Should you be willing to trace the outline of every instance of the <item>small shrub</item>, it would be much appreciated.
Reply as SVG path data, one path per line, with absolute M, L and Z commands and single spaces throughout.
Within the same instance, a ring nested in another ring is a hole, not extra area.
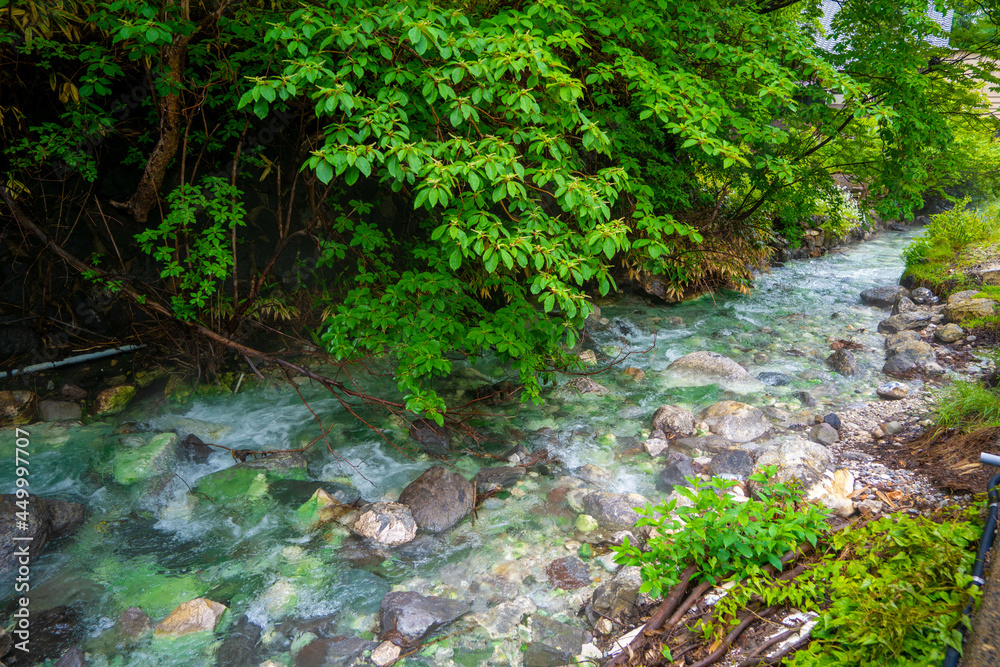
M 1000 426 L 1000 391 L 967 381 L 957 381 L 935 395 L 936 403 L 937 422 L 940 426 L 968 431 L 982 428 Z
M 724 491 L 737 483 L 717 477 L 706 483 L 696 478 L 688 478 L 693 488 L 677 487 L 678 493 L 692 502 L 693 506 L 679 506 L 676 500 L 645 508 L 637 525 L 655 527 L 654 535 L 647 541 L 648 551 L 642 551 L 627 541 L 615 549 L 617 563 L 641 566 L 643 582 L 641 590 L 658 598 L 678 581 L 679 574 L 689 562 L 697 564 L 700 578 L 713 582 L 735 573 L 737 578 L 749 570 L 769 563 L 780 569 L 780 556 L 806 541 L 814 545 L 827 528 L 822 508 L 813 504 L 798 510 L 802 492 L 798 487 L 769 481 L 774 472 L 773 466 L 763 475 L 755 475 L 750 478 L 763 484 L 758 491 L 758 498 L 739 503 Z
M 951 210 L 932 216 L 922 235 L 914 240 L 903 252 L 907 273 L 922 281 L 937 285 L 948 279 L 951 268 L 955 263 L 961 251 L 973 245 L 998 238 L 1000 234 L 1000 207 L 992 205 L 983 209 L 970 208 L 970 199 L 965 198 L 955 203 Z

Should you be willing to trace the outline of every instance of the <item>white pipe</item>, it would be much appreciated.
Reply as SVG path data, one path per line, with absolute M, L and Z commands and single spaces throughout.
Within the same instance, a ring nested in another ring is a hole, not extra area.
M 980 461 L 986 464 L 1000 467 L 1000 456 L 983 452 L 980 455 Z
M 145 347 L 145 345 L 127 345 L 97 352 L 79 355 L 74 356 L 55 361 L 36 364 L 19 369 L 15 369 L 10 371 L 4 371 L 0 378 L 10 378 L 18 374 L 30 373 L 93 360 L 129 352 Z

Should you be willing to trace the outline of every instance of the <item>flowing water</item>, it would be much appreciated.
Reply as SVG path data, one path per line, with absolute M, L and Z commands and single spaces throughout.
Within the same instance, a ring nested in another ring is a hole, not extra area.
M 175 430 L 198 433 L 206 442 L 253 450 L 302 447 L 318 435 L 314 412 L 329 426 L 332 451 L 321 441 L 308 450 L 308 475 L 371 501 L 396 499 L 406 485 L 438 460 L 419 452 L 398 419 L 372 409 L 358 413 L 381 433 L 377 433 L 343 409 L 331 395 L 307 383 L 299 386 L 310 408 L 289 387 L 257 387 L 180 406 L 141 400 L 114 423 L 31 426 L 31 492 L 83 503 L 90 513 L 82 529 L 32 563 L 31 613 L 62 605 L 72 606 L 84 631 L 78 642 L 90 655 L 92 665 L 211 665 L 228 627 L 243 616 L 264 629 L 261 658 L 291 666 L 295 652 L 312 638 L 306 621 L 323 617 L 328 633 L 372 638 L 382 597 L 392 589 L 467 599 L 478 613 L 500 600 L 523 595 L 541 612 L 580 627 L 586 623 L 575 615 L 594 587 L 565 592 L 550 584 L 544 568 L 554 558 L 575 554 L 586 537 L 575 529 L 577 514 L 566 500 L 574 489 L 588 487 L 572 473 L 588 463 L 607 472 L 600 489 L 643 494 L 656 503 L 663 498 L 654 488 L 658 466 L 639 448 L 657 406 L 682 404 L 696 412 L 719 400 L 733 397 L 765 409 L 775 422 L 811 423 L 814 415 L 875 397 L 883 356 L 875 325 L 887 314 L 859 303 L 862 289 L 896 282 L 903 268 L 900 253 L 915 232 L 889 234 L 845 252 L 792 263 L 761 276 L 752 295 L 722 294 L 672 306 L 655 305 L 635 296 L 599 301 L 608 324 L 593 330 L 586 344 L 597 352 L 600 366 L 629 352 L 627 361 L 593 378 L 611 391 L 605 395 L 579 395 L 561 388 L 546 394 L 544 404 L 495 407 L 471 424 L 489 438 L 472 448 L 496 455 L 517 444 L 546 449 L 563 463 L 549 475 L 530 474 L 508 493 L 489 499 L 453 530 L 394 549 L 377 548 L 336 527 L 310 532 L 295 512 L 309 497 L 264 475 L 206 486 L 207 476 L 234 465 L 232 457 L 217 450 L 206 463 L 172 462 L 140 482 L 125 484 L 116 474 L 116 455 L 147 443 L 153 434 Z M 471 616 L 456 622 L 447 638 L 406 659 L 405 664 L 442 665 L 521 664 L 521 646 L 531 638 L 525 625 L 496 640 Z M 712 350 L 744 364 L 752 375 L 772 370 L 789 376 L 791 383 L 740 394 L 715 386 L 679 386 L 662 372 L 674 359 L 695 350 Z M 115 629 L 117 617 L 128 607 L 139 606 L 157 622 L 179 604 L 200 595 L 229 606 L 215 634 L 203 632 L 180 639 L 126 639 Z M 457 401 L 477 386 L 506 378 L 489 360 L 457 370 L 438 390 Z M 863 374 L 848 380 L 823 364 L 835 339 L 851 339 L 865 347 L 856 353 Z M 469 478 L 494 460 L 463 453 L 453 456 L 452 468 Z M 613 567 L 606 556 L 588 561 L 592 584 L 608 578 Z M 0 492 L 13 492 L 13 464 L 0 475 Z M 365 380 L 366 390 L 393 393 L 388 380 Z M 634 382 L 623 370 L 627 365 L 643 369 L 646 378 Z M 807 390 L 819 403 L 807 409 L 798 397 Z

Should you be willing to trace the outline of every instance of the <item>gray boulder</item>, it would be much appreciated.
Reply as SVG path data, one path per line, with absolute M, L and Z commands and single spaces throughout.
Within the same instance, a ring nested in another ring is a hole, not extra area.
M 810 439 L 822 445 L 829 446 L 838 441 L 839 441 L 839 434 L 837 429 L 830 424 L 824 422 L 814 426 L 810 431 Z
M 915 364 L 920 365 L 934 362 L 936 358 L 933 348 L 931 345 L 921 340 L 903 340 L 889 348 L 886 352 L 886 358 L 889 359 L 898 356 L 902 356 L 911 359 Z
M 881 398 L 888 400 L 900 400 L 906 397 L 909 390 L 908 386 L 900 382 L 892 382 L 879 386 L 876 391 L 877 395 Z
M 645 506 L 648 502 L 646 498 L 638 494 L 619 494 L 608 492 L 597 491 L 587 494 L 583 499 L 584 512 L 594 518 L 602 528 L 609 530 L 620 530 L 632 528 L 635 524 L 639 517 L 634 508 Z
M 915 310 L 917 307 L 915 303 L 910 299 L 904 296 L 900 296 L 893 305 L 891 311 L 891 315 L 897 315 L 901 313 Z
M 924 311 L 910 311 L 894 315 L 879 323 L 878 328 L 878 332 L 884 334 L 894 334 L 908 330 L 919 330 L 925 328 L 931 321 L 931 313 Z
M 929 304 L 934 302 L 935 298 L 932 291 L 925 287 L 919 287 L 911 291 L 910 297 L 914 303 L 921 305 Z
M 712 434 L 703 436 L 693 436 L 685 438 L 678 438 L 671 443 L 671 449 L 685 450 L 692 452 L 696 450 L 703 452 L 719 452 L 728 450 L 732 448 L 732 442 L 726 438 L 719 435 Z
M 18 505 L 19 499 L 13 494 L 0 495 L 0 575 L 17 569 L 19 556 L 16 552 L 27 546 L 28 555 L 32 559 L 40 555 L 48 541 L 67 536 L 76 531 L 85 519 L 85 508 L 79 504 L 65 501 L 43 498 L 33 495 L 21 500 L 23 507 Z M 14 538 L 31 537 L 30 542 Z M 22 520 L 27 512 L 27 521 Z
M 677 460 L 663 468 L 659 474 L 656 485 L 657 490 L 661 491 L 666 494 L 670 494 L 676 486 L 680 486 L 691 487 L 691 483 L 685 478 L 695 476 L 694 470 L 688 457 L 679 457 Z
M 642 583 L 641 570 L 638 566 L 621 567 L 612 580 L 602 584 L 594 591 L 591 602 L 587 609 L 587 614 L 593 623 L 601 616 L 612 619 L 616 619 L 633 609 Z
M 956 324 L 952 323 L 948 323 L 934 331 L 934 339 L 942 343 L 949 344 L 962 339 L 965 335 L 964 329 Z
M 675 433 L 681 436 L 688 436 L 692 434 L 694 430 L 694 417 L 690 410 L 682 407 L 669 405 L 663 405 L 654 414 L 652 422 L 652 427 L 654 431 L 658 430 L 664 433 Z
M 703 410 L 700 417 L 708 426 L 711 432 L 726 438 L 731 441 L 741 443 L 752 441 L 770 430 L 771 424 L 762 411 L 749 405 L 734 401 L 721 401 Z
M 898 377 L 905 378 L 919 370 L 918 364 L 910 358 L 905 356 L 897 356 L 889 358 L 883 366 L 882 372 L 893 377 Z
M 764 386 L 759 381 L 751 377 L 747 371 L 735 361 L 718 353 L 706 351 L 697 351 L 681 357 L 670 364 L 667 369 L 667 374 L 673 379 L 691 386 L 718 384 L 727 388 L 741 388 L 756 389 Z
M 921 341 L 921 336 L 917 331 L 911 330 L 907 330 L 894 334 L 886 335 L 884 347 L 889 349 L 898 345 L 904 341 Z
M 871 288 L 863 291 L 860 294 L 861 301 L 867 305 L 879 308 L 891 308 L 899 296 L 909 296 L 909 290 L 898 285 Z
M 836 372 L 849 377 L 858 375 L 860 371 L 858 364 L 852 352 L 845 349 L 837 349 L 826 360 L 827 365 L 831 367 Z
M 525 468 L 510 466 L 481 467 L 475 477 L 476 488 L 481 492 L 486 492 L 498 487 L 501 488 L 509 488 L 514 486 L 525 476 Z
M 381 637 L 384 641 L 390 633 L 399 635 L 409 644 L 418 643 L 434 631 L 456 620 L 470 611 L 470 606 L 462 601 L 430 596 L 424 596 L 414 592 L 390 592 L 383 598 L 380 609 Z
M 471 483 L 461 475 L 449 471 L 441 466 L 434 466 L 426 471 L 404 489 L 399 498 L 399 502 L 409 508 L 414 520 L 419 528 L 427 532 L 436 533 L 446 530 L 461 521 L 472 509 L 475 499 L 475 492 Z
M 777 466 L 776 479 L 780 482 L 787 482 L 798 478 L 806 489 L 822 478 L 825 473 L 833 469 L 834 458 L 832 452 L 821 444 L 797 437 L 792 437 L 786 439 L 776 446 L 767 449 L 760 453 L 756 462 L 757 470 L 761 470 L 766 466 Z
M 369 651 L 378 646 L 377 642 L 362 639 L 358 637 L 318 637 L 300 649 L 295 655 L 295 667 L 348 667 L 361 663 L 364 651 Z M 250 661 L 231 665 L 233 667 L 242 667 L 257 663 Z
M 757 379 L 765 385 L 768 386 L 785 386 L 791 383 L 792 378 L 786 374 L 774 371 L 763 371 L 757 374 Z

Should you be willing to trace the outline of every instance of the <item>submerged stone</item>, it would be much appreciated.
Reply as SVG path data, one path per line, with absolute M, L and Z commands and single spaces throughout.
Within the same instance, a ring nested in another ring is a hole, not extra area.
M 386 638 L 392 635 L 398 635 L 408 643 L 417 643 L 436 630 L 455 621 L 470 611 L 470 606 L 462 601 L 432 596 L 423 596 L 413 591 L 387 593 L 382 601 L 380 609 L 381 637 Z
M 578 558 L 574 556 L 570 556 L 551 561 L 546 567 L 545 571 L 551 583 L 557 588 L 565 590 L 574 590 L 589 584 L 591 580 L 589 575 L 587 566 Z
M 196 598 L 180 605 L 154 628 L 154 637 L 178 637 L 193 633 L 204 631 L 212 631 L 227 608 L 225 605 L 203 598 Z
M 123 485 L 130 485 L 138 481 L 149 479 L 157 475 L 167 472 L 176 460 L 178 451 L 178 437 L 173 433 L 162 433 L 152 437 L 147 444 L 133 449 L 123 449 L 118 452 L 112 462 L 112 474 L 116 482 Z
M 607 492 L 597 491 L 587 494 L 583 499 L 583 505 L 585 513 L 593 517 L 601 527 L 610 530 L 628 529 L 634 526 L 639 517 L 634 508 L 643 507 L 649 502 L 646 498 L 637 494 L 619 494 Z
M 357 534 L 374 540 L 386 546 L 398 546 L 411 541 L 416 537 L 417 526 L 408 507 L 398 503 L 379 502 L 368 505 L 363 508 L 357 520 L 352 528 Z
M 867 289 L 860 293 L 860 297 L 862 302 L 867 305 L 879 308 L 891 308 L 896 301 L 901 296 L 909 296 L 909 290 L 899 285 L 893 285 L 891 286 L 884 286 Z
M 694 417 L 690 410 L 679 406 L 665 405 L 657 409 L 652 419 L 652 428 L 654 431 L 658 430 L 666 434 L 674 433 L 680 436 L 688 436 L 692 434 L 694 430 Z
M 125 409 L 135 396 L 137 389 L 135 385 L 120 385 L 103 390 L 95 399 L 93 413 L 95 417 L 104 417 L 116 415 L 120 413 Z
M 436 533 L 449 529 L 463 519 L 472 509 L 475 499 L 475 493 L 472 485 L 461 475 L 449 471 L 441 466 L 434 466 L 426 471 L 404 489 L 399 498 L 399 503 L 408 506 L 413 518 L 419 528 L 427 532 Z
M 762 411 L 752 406 L 734 401 L 722 401 L 705 409 L 700 416 L 712 432 L 734 442 L 743 443 L 754 440 L 770 430 L 771 424 Z
M 583 646 L 590 638 L 589 633 L 564 623 L 537 614 L 531 618 L 532 637 L 533 641 L 527 646 L 523 658 L 524 667 L 559 667 L 575 663 L 575 657 L 581 653 Z

